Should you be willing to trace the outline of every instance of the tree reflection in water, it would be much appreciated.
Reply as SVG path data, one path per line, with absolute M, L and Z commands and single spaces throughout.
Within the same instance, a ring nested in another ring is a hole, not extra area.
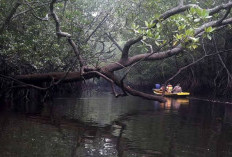
M 129 97 L 117 99 L 109 94 L 101 96 L 82 97 L 81 99 L 73 98 L 58 98 L 49 104 L 45 104 L 41 114 L 29 114 L 26 115 L 3 111 L 0 115 L 0 150 L 1 156 L 8 157 L 16 156 L 23 157 L 31 156 L 42 157 L 87 157 L 85 156 L 94 157 L 130 157 L 134 156 L 141 157 L 172 157 L 176 156 L 193 157 L 229 157 L 232 153 L 232 129 L 231 125 L 232 119 L 232 107 L 227 105 L 184 99 L 174 99 L 168 98 L 166 103 L 162 104 L 133 97 Z

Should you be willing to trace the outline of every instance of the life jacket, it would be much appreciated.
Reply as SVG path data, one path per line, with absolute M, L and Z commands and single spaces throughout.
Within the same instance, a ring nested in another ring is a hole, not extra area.
M 167 87 L 167 91 L 170 92 L 172 91 L 173 87 L 172 85 L 168 85 Z

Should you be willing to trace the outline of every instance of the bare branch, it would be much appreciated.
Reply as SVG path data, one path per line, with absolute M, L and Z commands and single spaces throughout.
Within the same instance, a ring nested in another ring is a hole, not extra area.
M 0 74 L 0 77 L 10 80 L 11 80 L 19 84 L 22 84 L 24 88 L 25 87 L 30 87 L 41 90 L 47 90 L 48 88 L 47 87 L 45 88 L 37 86 L 30 84 L 25 83 L 14 78 L 9 76 L 7 76 Z
M 105 32 L 105 33 L 108 37 L 120 51 L 123 52 L 122 48 L 119 46 L 119 45 L 114 39 L 111 35 Z
M 48 21 L 49 17 L 49 16 L 47 13 L 46 16 L 44 18 L 38 17 L 35 12 L 34 8 L 27 2 L 25 2 L 30 9 L 31 9 L 32 13 L 33 16 L 37 19 L 43 21 Z
M 66 10 L 67 2 L 69 0 L 64 0 L 63 15 L 64 15 Z
M 212 54 L 206 54 L 206 52 L 204 56 L 200 58 L 185 66 L 181 68 L 176 72 L 178 73 L 176 73 L 170 78 L 166 81 L 165 80 L 165 84 L 166 84 L 172 80 L 177 76 L 184 70 L 192 66 L 193 65 L 194 65 L 200 61 L 207 57 L 210 57 L 215 55 L 219 55 L 221 53 L 226 52 L 224 51 L 219 51 L 221 52 L 217 52 Z M 231 50 L 226 50 L 226 51 L 230 51 Z
M 94 30 L 85 41 L 86 42 L 90 41 L 89 40 L 92 36 L 101 26 L 106 20 L 109 14 L 106 14 L 104 18 L 102 20 Z
M 114 83 L 115 84 L 113 80 L 109 78 L 105 75 L 97 71 L 91 71 L 87 73 L 90 73 L 88 74 L 94 73 L 92 74 L 97 74 L 98 75 L 106 80 L 111 83 L 111 87 L 113 92 L 116 98 L 117 96 L 118 98 L 118 95 L 115 89 Z
M 219 52 L 215 39 L 214 35 L 213 38 L 213 42 L 215 49 L 218 54 L 218 57 L 222 65 L 226 71 L 228 76 L 229 76 L 230 80 L 232 80 L 232 76 L 226 65 L 223 60 L 221 56 L 218 52 Z
M 26 10 L 18 13 L 13 16 L 12 19 L 12 20 L 21 15 L 29 12 L 36 9 L 37 8 L 45 6 L 49 4 L 50 4 L 50 2 L 48 3 L 44 3 L 40 5 L 38 5 L 32 8 Z

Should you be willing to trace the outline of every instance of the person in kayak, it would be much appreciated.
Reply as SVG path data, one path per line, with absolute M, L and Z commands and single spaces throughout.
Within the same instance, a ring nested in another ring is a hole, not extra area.
M 165 89 L 165 85 L 163 83 L 160 89 L 162 91 L 167 91 Z
M 178 93 L 182 92 L 182 89 L 179 83 L 173 88 L 172 93 Z
M 173 91 L 173 87 L 169 82 L 166 88 L 167 92 L 170 93 Z

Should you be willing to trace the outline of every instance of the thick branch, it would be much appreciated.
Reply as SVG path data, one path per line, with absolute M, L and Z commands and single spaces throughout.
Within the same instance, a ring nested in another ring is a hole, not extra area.
M 199 7 L 198 5 L 194 4 L 190 4 L 186 5 L 178 6 L 174 8 L 167 11 L 160 16 L 158 20 L 157 19 L 153 21 L 153 23 L 157 23 L 159 19 L 160 20 L 165 20 L 170 17 L 176 14 L 178 14 L 184 12 L 192 7 Z
M 181 47 L 180 45 L 170 50 L 163 51 L 158 53 L 153 53 L 152 55 L 149 53 L 147 53 L 136 55 L 132 57 L 128 58 L 128 60 L 126 61 L 119 60 L 121 61 L 119 61 L 120 65 L 115 63 L 110 64 L 102 68 L 105 69 L 106 69 L 110 71 L 116 71 L 129 66 L 136 62 L 140 61 L 141 59 L 145 59 L 142 61 L 158 60 L 173 56 L 173 55 L 177 54 L 183 50 L 182 45 Z M 122 65 L 124 66 L 121 66 Z
M 132 87 L 126 86 L 124 86 L 124 90 L 125 90 L 130 94 L 134 96 L 138 96 L 149 100 L 156 100 L 160 102 L 165 102 L 166 101 L 164 97 L 160 96 L 158 96 L 154 95 L 141 92 L 131 88 Z
M 219 12 L 220 10 L 227 9 L 232 7 L 232 2 L 228 2 L 228 3 L 217 6 L 211 9 L 208 9 L 209 13 L 209 15 L 212 15 Z
M 51 15 L 53 18 L 56 24 L 56 33 L 58 37 L 68 37 L 68 41 L 71 46 L 72 46 L 73 50 L 77 57 L 79 61 L 80 67 L 82 68 L 85 64 L 83 58 L 82 58 L 78 49 L 78 47 L 75 43 L 71 38 L 71 35 L 69 33 L 63 32 L 60 30 L 60 22 L 58 17 L 54 11 L 54 5 L 56 2 L 56 0 L 52 0 L 52 2 L 50 4 L 50 9 Z
M 124 84 L 120 84 L 122 83 L 118 78 L 117 79 L 113 73 L 104 73 L 104 75 L 105 75 L 109 78 L 114 81 L 114 83 L 126 92 L 134 96 L 138 96 L 149 100 L 156 100 L 160 102 L 164 102 L 167 101 L 163 98 L 165 97 L 157 96 L 152 94 L 148 94 L 143 92 L 141 92 L 130 87 Z
M 211 27 L 218 27 L 230 24 L 232 23 L 232 18 L 229 18 L 222 21 L 223 22 L 218 23 L 218 20 L 217 20 L 203 24 L 202 26 L 196 29 L 195 34 L 196 35 L 197 35 L 204 31 L 206 29 L 204 28 Z
M 122 55 L 121 59 L 126 60 L 128 57 L 129 50 L 131 46 L 138 42 L 142 40 L 143 37 L 141 36 L 135 39 L 132 39 L 127 42 L 126 43 L 124 46 L 122 53 Z
M 38 74 L 20 75 L 15 77 L 15 79 L 22 81 L 26 83 L 34 83 L 45 82 L 49 82 L 53 79 L 54 81 L 58 81 L 62 78 L 65 78 L 61 81 L 64 82 L 81 81 L 95 77 L 97 77 L 97 75 L 92 73 L 88 73 L 81 75 L 81 73 L 79 72 L 69 72 L 68 74 L 64 72 L 53 72 L 55 73 Z
M 228 17 L 229 14 L 231 10 L 231 8 L 228 8 L 225 14 L 222 18 L 217 21 L 217 24 L 219 24 Z
M 136 62 L 137 62 L 142 59 L 145 58 L 144 61 L 157 60 L 163 59 L 169 57 L 170 57 L 179 53 L 183 50 L 183 47 L 180 45 L 178 45 L 178 46 L 169 50 L 164 51 L 155 53 L 151 55 L 149 54 L 151 53 L 146 53 L 133 56 L 134 57 L 129 57 L 126 61 L 120 60 L 119 63 L 126 67 L 131 65 Z M 213 27 L 218 27 L 226 25 L 232 23 L 232 18 L 230 18 L 225 20 L 220 23 L 218 23 L 216 19 L 216 21 L 209 22 L 196 29 L 195 34 L 195 36 L 197 36 L 202 32 L 206 29 L 205 28 L 212 26 Z M 122 69 L 122 66 L 118 66 L 120 65 L 113 63 L 105 67 L 103 67 L 111 71 L 116 71 Z
M 51 15 L 53 18 L 56 24 L 56 32 L 58 36 L 63 37 L 71 37 L 71 35 L 65 32 L 62 32 L 60 29 L 60 22 L 58 17 L 54 11 L 54 5 L 56 2 L 56 0 L 52 0 L 52 2 L 50 4 L 50 9 Z

